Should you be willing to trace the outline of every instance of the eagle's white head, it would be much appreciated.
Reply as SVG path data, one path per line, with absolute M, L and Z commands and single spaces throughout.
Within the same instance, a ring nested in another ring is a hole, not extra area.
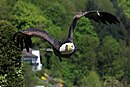
M 73 52 L 74 52 L 75 48 L 74 44 L 72 43 L 64 43 L 66 44 L 62 44 L 60 48 L 59 47 L 59 51 L 62 53 L 60 54 L 69 54 Z

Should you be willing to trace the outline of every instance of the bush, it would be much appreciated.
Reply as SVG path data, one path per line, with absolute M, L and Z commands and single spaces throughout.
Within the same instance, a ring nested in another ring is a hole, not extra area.
M 21 57 L 20 54 L 21 56 L 20 50 L 16 48 L 16 47 L 12 39 L 12 36 L 15 31 L 15 27 L 12 26 L 9 22 L 2 20 L 0 22 L 0 49 L 1 47 L 0 52 L 0 86 L 5 87 L 5 86 L 12 87 L 23 87 L 23 80 L 21 66 L 21 60 L 20 62 Z

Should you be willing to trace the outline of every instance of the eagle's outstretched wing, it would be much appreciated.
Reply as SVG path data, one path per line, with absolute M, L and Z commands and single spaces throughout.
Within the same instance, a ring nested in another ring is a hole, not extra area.
M 53 47 L 58 48 L 56 47 L 59 42 L 60 41 L 58 41 L 47 33 L 46 31 L 38 29 L 33 28 L 29 28 L 29 29 L 22 31 L 16 32 L 13 36 L 14 41 L 16 38 L 18 48 L 20 44 L 21 48 L 22 51 L 23 49 L 24 44 L 26 46 L 24 47 L 28 50 L 26 51 L 29 52 L 29 48 L 33 47 L 32 46 L 32 44 L 31 37 L 34 36 L 39 37 L 43 39 L 49 43 L 53 46 Z
M 73 40 L 73 35 L 76 24 L 79 18 L 80 19 L 81 17 L 85 17 L 91 19 L 89 20 L 93 20 L 100 23 L 109 24 L 107 23 L 112 24 L 120 23 L 120 22 L 115 16 L 111 14 L 106 12 L 93 11 L 89 11 L 87 12 L 80 12 L 76 15 L 74 17 L 71 25 L 70 26 L 68 37 L 69 38 L 72 40 Z

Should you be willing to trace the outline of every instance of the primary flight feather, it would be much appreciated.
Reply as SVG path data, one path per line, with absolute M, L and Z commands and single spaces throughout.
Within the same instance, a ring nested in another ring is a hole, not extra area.
M 70 58 L 70 56 L 74 53 L 76 48 L 75 47 L 75 46 L 73 42 L 74 35 L 72 34 L 74 34 L 74 30 L 76 26 L 77 22 L 81 17 L 85 17 L 90 19 L 91 20 L 95 20 L 93 21 L 106 24 L 110 23 L 108 24 L 113 24 L 120 23 L 120 22 L 115 16 L 111 14 L 106 12 L 92 11 L 90 11 L 86 12 L 80 12 L 74 16 L 74 17 L 70 26 L 69 32 L 68 36 L 65 41 L 61 41 L 57 40 L 46 32 L 46 31 L 38 29 L 32 28 L 27 29 L 27 30 L 16 32 L 13 37 L 15 40 L 16 38 L 17 46 L 22 48 L 20 49 L 23 50 L 24 45 L 27 50 L 27 52 L 29 52 L 29 48 L 33 47 L 32 46 L 32 43 L 31 38 L 34 36 L 39 37 L 43 39 L 49 43 L 51 46 L 52 44 L 52 48 L 55 54 L 55 55 L 59 57 L 60 61 L 62 61 L 61 57 L 62 58 Z

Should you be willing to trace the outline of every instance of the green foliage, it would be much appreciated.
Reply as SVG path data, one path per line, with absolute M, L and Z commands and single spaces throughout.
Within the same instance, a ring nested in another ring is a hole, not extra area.
M 10 23 L 6 21 L 1 20 L 0 23 L 0 65 L 0 86 L 5 87 L 7 86 L 12 87 L 22 87 L 24 82 L 26 87 L 30 87 L 41 84 L 47 87 L 55 87 L 60 78 L 63 80 L 63 85 L 66 87 L 101 87 L 101 85 L 104 87 L 113 87 L 111 86 L 118 87 L 128 87 L 128 84 L 130 84 L 130 63 L 129 65 L 130 59 L 129 60 L 130 52 L 129 54 L 130 49 L 129 46 L 126 46 L 123 40 L 125 36 L 130 36 L 130 35 L 120 35 L 120 31 L 116 32 L 118 30 L 120 30 L 129 34 L 129 26 L 130 9 L 129 11 L 130 1 L 128 0 L 115 0 L 117 1 L 109 0 L 78 0 L 80 1 L 72 0 L 30 0 L 0 0 L 0 19 L 8 20 Z M 78 22 L 75 30 L 74 37 L 74 41 L 77 49 L 75 54 L 71 58 L 67 59 L 63 59 L 63 62 L 59 62 L 59 59 L 51 52 L 46 53 L 43 49 L 47 47 L 51 47 L 47 42 L 40 40 L 42 39 L 33 38 L 33 49 L 40 49 L 43 62 L 43 71 L 34 73 L 35 72 L 31 72 L 31 67 L 27 63 L 22 67 L 23 71 L 21 69 L 20 59 L 21 59 L 20 53 L 19 49 L 17 49 L 12 40 L 12 34 L 18 30 L 23 30 L 29 28 L 38 28 L 46 30 L 49 34 L 60 40 L 66 37 L 68 33 L 69 26 L 72 22 L 73 16 L 76 12 L 82 10 L 97 10 L 109 12 L 118 16 L 122 20 L 125 27 L 107 25 L 95 23 L 91 22 L 85 18 L 81 18 Z M 49 75 L 51 79 L 47 83 L 40 78 L 45 71 Z M 24 76 L 25 82 L 23 81 L 22 72 Z M 12 24 L 18 28 L 17 29 L 10 24 Z M 126 28 L 126 32 L 125 30 L 121 28 Z M 122 12 L 121 7 L 123 10 Z M 125 15 L 122 14 L 127 14 Z M 114 80 L 114 85 L 113 83 Z
M 15 4 L 14 8 L 12 18 L 13 16 L 13 20 L 12 21 L 19 30 L 23 29 L 32 28 L 39 28 L 44 29 L 49 33 L 57 37 L 59 36 L 57 36 L 60 32 L 58 31 L 60 31 L 59 27 L 55 26 L 52 22 L 44 17 L 44 14 L 43 16 L 41 10 L 34 5 L 30 3 L 27 3 L 23 1 L 19 1 Z M 34 38 L 33 40 L 34 44 L 35 42 L 39 42 L 33 45 L 34 47 L 34 48 L 38 48 L 42 47 L 41 50 L 44 46 L 45 45 L 40 43 L 42 43 L 41 39 Z M 35 45 L 37 45 L 38 46 L 39 44 L 39 47 L 35 47 Z M 52 31 L 53 29 L 53 33 Z M 54 33 L 56 34 L 53 34 Z
M 119 4 L 119 6 L 123 8 L 125 14 L 130 18 L 130 9 L 129 11 L 130 5 L 130 1 L 128 0 L 117 0 Z
M 0 41 L 0 49 L 1 47 L 0 52 L 0 79 L 1 83 L 0 85 L 2 85 L 3 87 L 7 86 L 14 87 L 18 86 L 16 87 L 23 87 L 23 80 L 21 68 L 21 62 L 20 60 L 21 58 L 19 49 L 17 49 L 13 41 L 12 40 L 12 36 L 16 29 L 16 28 L 12 26 L 9 22 L 2 20 L 0 20 L 0 37 L 1 35 L 0 39 L 1 43 Z
M 25 84 L 24 82 L 25 86 L 26 87 L 34 87 L 35 86 L 35 82 L 36 78 L 35 80 L 35 74 L 32 70 L 32 68 L 29 64 L 29 62 L 23 62 L 23 64 L 22 68 L 23 74 L 25 81 L 24 80 Z
M 15 4 L 13 12 L 13 17 L 12 15 L 13 19 L 13 22 L 18 29 L 26 29 L 32 27 L 46 28 L 48 25 L 46 25 L 50 22 L 43 16 L 42 17 L 41 11 L 38 9 L 40 8 L 38 8 L 34 5 L 30 3 L 26 3 L 20 0 L 21 1 L 19 1 Z
M 8 86 L 7 79 L 6 80 L 7 76 L 6 73 L 3 77 L 3 75 L 0 75 L 0 85 L 3 87 Z
M 120 49 L 124 51 L 121 51 L 121 54 L 122 58 L 121 62 L 123 60 L 124 61 L 123 64 L 124 62 L 123 66 L 124 64 L 123 68 L 124 70 L 123 81 L 126 81 L 125 86 L 126 87 L 129 82 L 130 84 L 130 73 L 129 75 L 130 68 L 129 70 L 130 64 L 129 65 L 130 60 L 129 57 L 130 55 L 129 50 L 130 52 L 130 47 L 129 46 L 123 47 L 125 46 L 122 46 L 124 43 L 121 44 L 122 47 L 122 49 Z
M 72 0 L 72 1 L 74 4 L 77 11 L 82 11 L 86 10 L 86 7 L 88 0 L 79 0 L 81 1 Z
M 116 9 L 112 7 L 114 6 L 113 5 L 111 1 L 109 0 L 104 0 L 106 1 L 102 0 L 90 0 L 98 7 L 94 9 L 97 10 L 98 10 L 98 9 L 103 11 L 112 12 L 110 13 L 115 13 Z
M 6 20 L 4 19 L 9 20 L 11 18 L 11 16 L 10 18 L 11 13 L 10 9 L 12 8 L 9 4 L 8 6 L 7 0 L 0 0 L 0 4 L 1 2 L 0 7 L 1 11 L 0 12 L 0 19 L 2 19 Z
M 123 84 L 122 84 L 117 80 L 113 77 L 110 77 L 106 78 L 106 79 L 103 84 L 103 87 L 124 87 Z
M 127 81 L 125 82 L 130 83 L 130 73 L 129 75 L 130 69 L 129 68 L 130 66 L 129 61 L 130 63 L 130 59 L 129 59 L 125 62 L 124 66 L 125 64 L 124 71 L 124 81 Z
M 87 86 L 90 87 L 102 87 L 102 83 L 101 83 L 99 75 L 94 71 L 90 71 L 87 77 L 85 82 L 83 82 L 83 84 L 86 83 Z M 85 86 L 86 85 L 82 86 L 85 87 Z
M 98 61 L 98 65 L 99 71 L 102 76 L 115 76 L 115 78 L 117 74 L 117 78 L 121 78 L 119 77 L 123 76 L 123 69 L 122 71 L 123 66 L 122 63 L 126 61 L 124 60 L 122 60 L 120 53 L 120 46 L 118 42 L 115 40 L 111 38 L 113 37 L 106 37 L 103 42 L 103 44 L 98 50 L 98 56 L 97 54 Z M 120 67 L 119 65 L 120 63 Z
M 66 11 L 67 9 L 65 9 L 65 7 L 59 3 L 58 2 L 54 3 L 49 7 L 45 11 L 44 13 L 45 13 L 45 15 L 47 16 L 48 19 L 52 20 L 52 21 L 55 25 L 63 27 L 63 24 L 66 24 L 67 23 L 67 20 L 63 20 L 63 19 L 67 19 Z M 65 26 L 65 25 L 64 26 Z
M 97 37 L 97 35 L 93 28 L 92 24 L 91 24 L 90 20 L 89 20 L 85 18 L 82 18 L 78 21 L 77 26 L 75 30 L 75 33 L 78 39 L 79 36 L 85 36 L 89 35 L 95 37 Z
M 43 12 L 43 14 L 45 14 L 47 19 L 52 20 L 53 24 L 58 25 L 56 26 L 60 26 L 61 29 L 65 29 L 64 31 L 66 32 L 68 30 L 65 30 L 70 27 L 68 27 L 70 24 L 72 19 L 72 15 L 75 13 L 76 9 L 74 3 L 71 1 L 66 0 L 62 1 L 60 0 L 52 1 L 54 0 L 45 1 L 45 0 L 41 3 L 40 3 L 33 1 L 31 2 L 37 5 L 41 5 L 39 6 Z M 48 4 L 45 4 L 46 3 Z M 66 20 L 63 20 L 64 19 Z
M 75 30 L 75 40 L 74 40 L 76 44 L 77 48 L 76 57 L 79 57 L 74 59 L 75 60 L 79 63 L 80 62 L 82 62 L 81 66 L 84 66 L 83 71 L 85 67 L 90 69 L 91 71 L 92 67 L 93 69 L 96 63 L 96 55 L 95 51 L 97 48 L 99 44 L 99 38 L 98 38 L 96 33 L 93 28 L 93 27 L 90 22 L 91 21 L 85 20 L 85 18 L 82 19 L 78 22 L 77 27 Z M 77 59 L 79 60 L 76 60 Z M 88 62 L 90 63 L 87 63 Z

